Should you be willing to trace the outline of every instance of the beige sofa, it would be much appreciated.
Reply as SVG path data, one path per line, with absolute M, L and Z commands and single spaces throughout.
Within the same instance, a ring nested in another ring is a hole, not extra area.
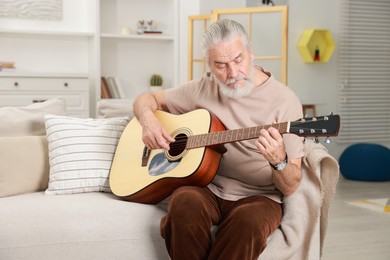
M 165 202 L 155 205 L 147 205 L 127 202 L 119 199 L 111 193 L 108 184 L 109 160 L 115 149 L 109 151 L 107 158 L 98 160 L 100 169 L 96 169 L 92 153 L 102 148 L 93 145 L 89 151 L 83 150 L 85 145 L 101 144 L 102 139 L 96 139 L 97 133 L 101 134 L 107 125 L 115 125 L 115 136 L 110 136 L 110 146 L 115 147 L 115 143 L 126 124 L 122 117 L 131 115 L 131 101 L 101 101 L 98 107 L 98 119 L 91 120 L 66 117 L 64 101 L 59 98 L 21 108 L 0 108 L 0 259 L 169 259 L 164 242 L 159 233 L 160 218 L 164 215 L 166 206 Z M 286 198 L 284 206 L 285 214 L 280 228 L 269 238 L 267 248 L 259 259 L 319 259 L 322 245 L 324 241 L 329 206 L 334 194 L 339 171 L 337 161 L 330 156 L 322 145 L 308 142 L 305 146 L 307 153 L 304 160 L 304 178 L 297 192 Z M 73 175 L 69 178 L 69 167 L 56 167 L 62 163 L 55 160 L 65 156 L 72 156 Z M 75 147 L 76 152 L 82 151 L 89 156 L 61 154 L 59 146 L 68 147 Z M 63 131 L 70 126 L 77 130 Z M 62 136 L 65 131 L 71 136 Z M 87 133 L 80 137 L 80 132 Z M 67 140 L 59 145 L 60 140 Z

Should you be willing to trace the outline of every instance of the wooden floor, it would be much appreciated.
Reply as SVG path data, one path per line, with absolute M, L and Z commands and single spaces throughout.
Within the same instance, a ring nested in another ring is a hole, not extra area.
M 323 255 L 322 260 L 390 260 L 390 214 L 381 213 L 353 206 L 347 204 L 346 201 L 350 201 L 366 199 L 386 198 L 390 198 L 390 182 L 363 182 L 346 180 L 341 175 L 337 188 L 336 195 L 331 207 L 326 239 L 325 240 Z

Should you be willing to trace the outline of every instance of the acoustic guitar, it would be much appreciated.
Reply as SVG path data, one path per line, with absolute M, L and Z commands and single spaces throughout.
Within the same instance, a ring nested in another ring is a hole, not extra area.
M 150 204 L 155 204 L 166 198 L 177 188 L 184 185 L 205 186 L 211 182 L 218 168 L 222 155 L 225 150 L 223 144 L 233 142 L 258 138 L 261 129 L 272 127 L 278 129 L 281 134 L 290 133 L 305 137 L 334 136 L 338 135 L 341 118 L 337 115 L 332 115 L 300 119 L 296 121 L 232 130 L 226 130 L 216 116 L 203 109 L 199 109 L 182 115 L 175 115 L 161 111 L 156 111 L 155 115 L 175 140 L 170 145 L 170 150 L 166 151 L 162 149 L 150 150 L 146 148 L 142 141 L 142 128 L 137 119 L 133 118 L 126 127 L 120 138 L 111 167 L 109 179 L 112 192 L 117 196 L 128 201 Z

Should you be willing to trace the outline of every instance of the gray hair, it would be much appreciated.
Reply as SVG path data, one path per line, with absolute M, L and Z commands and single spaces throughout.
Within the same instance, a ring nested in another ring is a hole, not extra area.
M 246 32 L 243 26 L 239 23 L 235 21 L 226 19 L 222 19 L 210 25 L 206 30 L 203 36 L 201 46 L 202 44 L 203 54 L 207 61 L 208 59 L 208 53 L 209 49 L 219 43 L 223 42 L 227 42 L 231 40 L 235 37 L 239 37 L 248 50 L 251 51 L 251 45 Z

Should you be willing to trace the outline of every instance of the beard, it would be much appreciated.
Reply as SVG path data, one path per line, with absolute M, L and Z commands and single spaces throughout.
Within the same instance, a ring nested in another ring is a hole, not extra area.
M 250 73 L 251 77 L 238 76 L 237 78 L 229 79 L 225 82 L 220 81 L 217 77 L 214 76 L 218 83 L 218 87 L 220 92 L 221 93 L 225 96 L 232 99 L 238 99 L 249 95 L 254 87 L 253 80 L 252 81 L 253 75 L 253 68 Z M 240 81 L 244 81 L 244 85 L 238 85 Z

